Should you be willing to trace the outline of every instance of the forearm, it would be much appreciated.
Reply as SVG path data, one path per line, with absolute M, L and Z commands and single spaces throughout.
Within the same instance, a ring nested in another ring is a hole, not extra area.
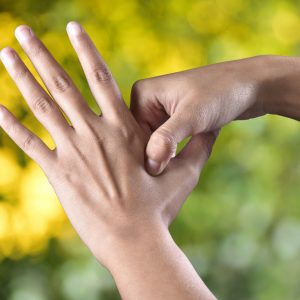
M 260 62 L 260 66 L 257 71 L 261 84 L 258 96 L 263 104 L 266 113 L 280 115 L 298 120 L 300 120 L 300 58 L 295 57 L 273 56 L 262 56 L 257 58 Z
M 150 232 L 146 232 L 136 240 L 116 243 L 114 248 L 111 253 L 107 266 L 114 278 L 120 293 L 123 299 L 164 300 L 182 299 L 186 300 L 191 299 L 215 299 L 198 275 L 189 261 L 172 239 L 167 230 L 159 228 L 158 230 L 151 228 Z

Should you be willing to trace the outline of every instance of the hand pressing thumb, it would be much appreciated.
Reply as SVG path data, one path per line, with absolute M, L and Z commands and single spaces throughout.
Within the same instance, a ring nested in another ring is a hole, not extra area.
M 175 156 L 176 152 L 177 144 L 185 138 L 193 134 L 193 130 L 189 120 L 187 120 L 180 115 L 175 113 L 164 123 L 155 131 L 152 134 L 148 142 L 146 149 L 146 157 L 147 155 L 146 165 L 147 171 L 152 175 L 159 175 L 165 168 L 169 162 L 171 158 Z

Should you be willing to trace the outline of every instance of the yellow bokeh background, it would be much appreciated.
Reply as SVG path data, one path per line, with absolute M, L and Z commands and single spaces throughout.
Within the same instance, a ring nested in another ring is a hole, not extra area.
M 235 122 L 223 129 L 211 159 L 204 171 L 198 187 L 193 191 L 171 229 L 174 238 L 188 256 L 199 273 L 215 294 L 221 299 L 299 299 L 300 255 L 300 167 L 298 163 L 300 139 L 298 122 L 274 116 L 270 116 L 245 122 Z M 14 28 L 23 23 L 30 25 L 60 63 L 66 69 L 93 109 L 97 111 L 76 56 L 66 35 L 65 26 L 69 20 L 79 20 L 90 35 L 114 74 L 128 105 L 131 86 L 138 79 L 174 72 L 218 62 L 263 54 L 269 54 L 297 56 L 300 52 L 300 2 L 293 0 L 252 0 L 168 0 L 164 1 L 122 0 L 77 0 L 73 1 L 61 0 L 46 1 L 30 0 L 16 1 L 0 0 L 0 48 L 7 46 L 14 47 L 36 77 L 35 71 L 14 37 Z M 78 239 L 67 219 L 51 187 L 39 167 L 33 162 L 1 131 L 0 136 L 0 299 L 120 299 L 111 278 L 96 262 Z M 55 146 L 45 130 L 32 115 L 22 97 L 2 65 L 0 69 L 0 102 L 10 110 L 28 127 L 44 140 L 51 148 Z

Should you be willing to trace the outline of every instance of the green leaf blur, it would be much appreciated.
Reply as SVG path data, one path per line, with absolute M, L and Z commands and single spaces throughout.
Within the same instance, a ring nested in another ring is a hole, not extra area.
M 295 121 L 271 116 L 245 122 L 234 122 L 223 129 L 214 149 L 212 157 L 203 172 L 198 186 L 190 196 L 171 229 L 174 238 L 186 253 L 201 276 L 218 298 L 232 300 L 259 300 L 300 299 L 300 184 L 299 148 L 300 144 L 299 124 Z M 295 0 L 227 0 L 168 0 L 160 1 L 126 0 L 73 0 L 54 0 L 48 1 L 28 0 L 18 1 L 0 0 L 0 47 L 13 46 L 29 66 L 33 69 L 18 45 L 13 35 L 14 28 L 21 23 L 28 23 L 42 39 L 53 54 L 69 73 L 95 111 L 97 111 L 86 83 L 83 73 L 65 32 L 66 23 L 71 20 L 79 20 L 91 36 L 109 65 L 121 88 L 125 99 L 129 103 L 130 88 L 137 79 L 168 73 L 226 60 L 236 59 L 262 54 L 298 55 L 300 51 L 300 3 Z M 0 300 L 39 300 L 120 299 L 109 273 L 98 264 L 76 236 L 46 179 L 36 164 L 28 159 L 1 130 L 0 137 Z M 0 69 L 0 101 L 16 114 L 18 118 L 52 146 L 51 138 L 33 117 L 2 65 Z

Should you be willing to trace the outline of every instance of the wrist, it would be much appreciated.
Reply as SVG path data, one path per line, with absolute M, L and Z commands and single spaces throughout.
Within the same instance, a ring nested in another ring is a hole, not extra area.
M 258 94 L 258 101 L 261 102 L 265 113 L 280 115 L 296 119 L 300 119 L 300 104 L 299 100 L 300 90 L 299 84 L 300 74 L 300 59 L 295 57 L 273 56 L 260 56 L 256 58 L 258 62 L 260 73 L 260 88 Z
M 112 248 L 105 265 L 112 275 L 115 281 L 122 298 L 131 299 L 184 299 L 188 300 L 201 299 L 216 299 L 205 285 L 187 258 L 173 240 L 166 226 L 159 224 L 154 224 L 153 227 L 144 230 L 142 234 L 137 236 L 133 239 L 118 239 Z
M 109 271 L 113 273 L 115 269 L 119 267 L 120 261 L 126 257 L 141 253 L 146 253 L 150 248 L 159 244 L 162 240 L 166 240 L 170 234 L 165 224 L 158 220 L 146 220 L 141 218 L 140 222 L 129 222 L 129 224 L 124 224 L 123 228 L 112 233 L 107 236 L 104 241 L 101 237 L 94 245 L 92 251 L 97 260 L 106 267 Z

